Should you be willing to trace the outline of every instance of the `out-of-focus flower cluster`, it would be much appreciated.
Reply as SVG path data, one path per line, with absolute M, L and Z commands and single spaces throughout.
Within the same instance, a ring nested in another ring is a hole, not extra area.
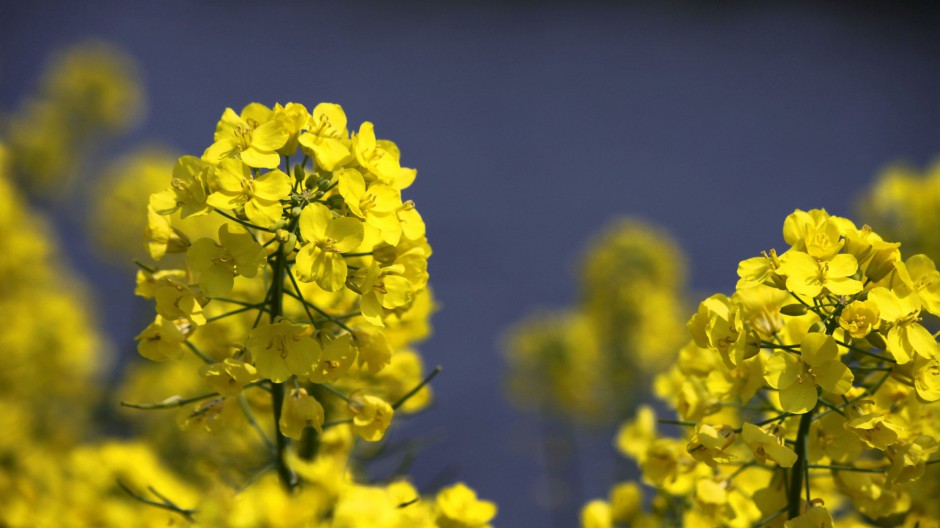
M 935 163 L 922 171 L 908 164 L 896 163 L 885 168 L 878 176 L 875 181 L 865 192 L 859 201 L 858 207 L 861 217 L 867 219 L 874 228 L 888 238 L 900 242 L 907 253 L 912 254 L 922 253 L 935 260 L 940 258 L 940 163 Z
M 563 311 L 538 313 L 519 323 L 512 331 L 505 347 L 509 371 L 507 384 L 511 398 L 522 408 L 564 417 L 585 423 L 603 423 L 622 419 L 633 405 L 634 399 L 648 385 L 645 381 L 671 361 L 681 341 L 683 302 L 685 283 L 685 257 L 666 233 L 633 220 L 624 219 L 614 223 L 594 239 L 585 253 L 580 266 L 580 302 L 574 307 Z
M 140 121 L 144 111 L 144 92 L 134 60 L 118 49 L 104 42 L 92 41 L 72 47 L 55 57 L 47 69 L 36 93 L 25 99 L 4 123 L 10 155 L 11 172 L 14 178 L 30 192 L 48 196 L 68 191 L 71 183 L 84 168 L 83 164 L 104 139 L 122 134 Z
M 739 263 L 737 288 L 732 296 L 717 294 L 703 301 L 687 324 L 692 340 L 682 348 L 674 365 L 655 380 L 655 392 L 678 415 L 676 420 L 657 420 L 654 411 L 646 406 L 620 430 L 615 445 L 639 465 L 643 483 L 654 489 L 650 508 L 644 512 L 641 486 L 627 482 L 614 487 L 608 500 L 594 500 L 582 510 L 583 527 L 687 525 L 692 526 L 834 526 L 875 526 L 885 522 L 907 526 L 936 525 L 940 516 L 932 496 L 936 479 L 923 477 L 939 456 L 937 411 L 940 398 L 940 351 L 926 320 L 940 314 L 940 275 L 931 259 L 921 254 L 903 257 L 898 243 L 884 240 L 869 228 L 820 210 L 796 211 L 784 221 L 785 253 L 772 250 Z M 682 431 L 679 436 L 664 435 L 665 424 Z

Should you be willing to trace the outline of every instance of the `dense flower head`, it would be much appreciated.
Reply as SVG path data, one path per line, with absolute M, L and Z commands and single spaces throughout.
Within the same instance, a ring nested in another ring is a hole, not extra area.
M 917 505 L 911 498 L 936 458 L 937 407 L 940 396 L 940 354 L 930 318 L 940 315 L 936 302 L 940 278 L 933 261 L 925 255 L 903 256 L 899 245 L 883 239 L 869 228 L 819 209 L 793 212 L 783 223 L 784 251 L 773 249 L 739 263 L 737 288 L 732 295 L 715 294 L 702 302 L 687 324 L 692 341 L 680 351 L 677 361 L 655 381 L 656 393 L 678 414 L 678 420 L 662 420 L 683 432 L 686 441 L 662 435 L 649 408 L 623 426 L 616 445 L 639 465 L 645 482 L 667 500 L 647 514 L 661 523 L 679 519 L 686 525 L 750 526 L 755 524 L 792 527 L 841 525 L 859 519 L 923 522 L 934 510 Z M 614 526 L 621 522 L 612 518 L 606 501 L 594 501 L 583 509 L 583 526 Z
M 40 192 L 45 196 L 63 193 L 79 174 L 80 161 L 87 158 L 95 142 L 124 133 L 139 122 L 144 110 L 143 86 L 135 62 L 122 51 L 111 45 L 98 41 L 87 41 L 70 47 L 52 58 L 44 73 L 44 77 L 36 94 L 24 100 L 4 125 L 11 149 L 11 172 L 28 190 Z
M 431 254 L 423 221 L 413 202 L 401 200 L 402 191 L 412 183 L 417 171 L 401 166 L 401 154 L 392 141 L 377 139 L 371 122 L 350 133 L 342 107 L 323 102 L 312 109 L 297 103 L 269 106 L 253 102 L 239 112 L 226 108 L 202 157 L 184 155 L 167 174 L 168 186 L 149 195 L 145 243 L 153 263 L 140 263 L 136 293 L 155 302 L 156 319 L 137 338 L 140 355 L 160 362 L 165 378 L 157 385 L 168 397 L 141 390 L 149 376 L 137 376 L 132 393 L 159 401 L 129 406 L 147 409 L 177 408 L 177 425 L 193 434 L 208 433 L 218 440 L 195 440 L 183 449 L 188 456 L 211 466 L 242 458 L 264 467 L 259 476 L 235 468 L 236 478 L 256 482 L 249 487 L 261 503 L 254 508 L 220 490 L 205 498 L 202 517 L 227 525 L 232 511 L 241 511 L 239 519 L 269 520 L 266 511 L 291 510 L 278 525 L 343 526 L 486 526 L 496 509 L 464 487 L 428 502 L 406 482 L 371 487 L 349 469 L 369 461 L 357 459 L 356 441 L 382 442 L 399 413 L 417 412 L 430 402 L 429 376 L 412 346 L 429 335 L 428 320 L 435 306 L 428 285 L 427 261 Z M 151 422 L 147 428 L 163 437 L 169 433 Z M 273 489 L 267 472 L 278 474 Z

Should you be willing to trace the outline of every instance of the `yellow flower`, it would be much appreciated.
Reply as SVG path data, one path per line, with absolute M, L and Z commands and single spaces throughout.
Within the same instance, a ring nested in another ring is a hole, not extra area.
M 697 425 L 687 446 L 687 450 L 692 457 L 713 467 L 717 467 L 718 463 L 729 462 L 735 457 L 723 452 L 734 443 L 736 435 L 732 427 L 724 424 L 713 426 L 703 423 Z
M 334 383 L 346 374 L 356 359 L 356 348 L 351 344 L 351 334 L 344 334 L 328 341 L 320 346 L 322 350 L 319 360 L 310 372 L 308 379 L 315 383 Z M 324 334 L 321 339 L 326 339 Z
M 492 502 L 478 499 L 476 492 L 463 483 L 457 483 L 438 492 L 435 502 L 438 514 L 437 523 L 440 528 L 486 528 L 497 513 L 497 506 Z
M 347 118 L 343 110 L 339 105 L 330 103 L 320 103 L 314 109 L 306 125 L 307 131 L 299 137 L 299 142 L 303 151 L 315 160 L 317 166 L 327 171 L 332 171 L 352 156 L 348 146 Z
M 314 397 L 310 396 L 304 388 L 296 388 L 290 390 L 284 397 L 282 412 L 279 423 L 280 431 L 287 437 L 300 440 L 304 430 L 308 425 L 313 427 L 317 432 L 322 433 L 322 427 L 324 420 L 324 410 L 322 406 Z
M 834 526 L 832 517 L 828 510 L 822 506 L 813 506 L 799 516 L 785 522 L 784 527 L 787 528 L 831 528 Z
M 318 342 L 308 335 L 308 329 L 306 325 L 293 324 L 285 319 L 273 324 L 262 324 L 250 331 L 248 336 L 247 347 L 252 356 L 259 375 L 276 383 L 285 382 L 291 375 L 306 376 L 319 360 L 321 351 Z
M 241 115 L 236 114 L 231 108 L 227 108 L 217 126 L 213 144 L 203 153 L 203 159 L 213 164 L 219 164 L 222 160 L 239 156 L 246 165 L 256 168 L 275 169 L 280 163 L 280 159 L 276 151 L 285 145 L 291 135 L 281 120 L 275 119 L 272 110 L 258 103 L 251 103 L 242 110 Z
M 222 161 L 214 173 L 214 186 L 217 190 L 210 195 L 207 200 L 208 204 L 218 209 L 234 210 L 244 208 L 245 216 L 253 223 L 262 227 L 271 227 L 282 217 L 283 211 L 280 201 L 289 195 L 292 185 L 290 178 L 280 170 L 272 170 L 254 178 L 249 166 L 236 159 L 229 158 Z
M 145 238 L 148 252 L 153 260 L 160 260 L 168 253 L 176 253 L 185 252 L 190 244 L 188 237 L 182 232 L 172 226 L 170 220 L 166 216 L 156 213 L 152 207 L 148 206 L 148 221 L 145 231 Z
M 334 218 L 333 214 L 326 206 L 315 203 L 307 206 L 301 213 L 299 222 L 300 232 L 306 243 L 299 251 L 296 258 L 296 269 L 299 279 L 306 282 L 314 281 L 323 289 L 329 291 L 339 291 L 345 284 L 348 268 L 342 253 L 351 251 L 361 244 L 363 237 L 362 223 L 355 218 L 345 217 Z
M 895 422 L 896 418 L 883 412 L 874 411 L 865 413 L 866 405 L 857 404 L 849 407 L 846 413 L 850 419 L 844 426 L 847 430 L 854 431 L 865 446 L 883 451 L 889 446 L 895 444 L 905 433 L 904 427 Z
M 357 275 L 361 282 L 358 287 L 361 294 L 360 309 L 363 316 L 370 324 L 381 327 L 385 326 L 383 319 L 386 309 L 390 310 L 409 305 L 414 299 L 414 289 L 410 281 L 402 275 L 405 271 L 404 266 L 396 265 L 381 268 L 374 262 L 369 268 L 361 269 Z
M 352 140 L 353 150 L 360 165 L 381 182 L 398 190 L 406 188 L 414 181 L 416 174 L 415 169 L 404 168 L 400 166 L 398 149 L 390 142 L 377 140 L 374 131 L 374 125 L 370 122 L 364 122 L 360 127 L 359 133 L 355 135 Z
M 854 301 L 843 309 L 839 319 L 839 325 L 855 339 L 861 339 L 868 335 L 871 331 L 878 329 L 880 324 L 880 314 L 877 303 L 869 299 L 864 301 Z
M 393 351 L 384 332 L 377 328 L 360 327 L 355 329 L 355 342 L 358 349 L 358 364 L 360 368 L 364 367 L 371 374 L 377 374 L 382 370 L 390 363 Z
M 857 435 L 845 427 L 848 421 L 843 415 L 833 412 L 813 421 L 807 445 L 809 461 L 816 461 L 826 457 L 835 462 L 852 462 L 861 454 L 862 447 Z
M 764 463 L 769 459 L 776 463 L 781 467 L 787 468 L 792 467 L 797 460 L 797 454 L 791 449 L 785 446 L 784 439 L 778 426 L 771 426 L 771 432 L 750 423 L 744 423 L 742 430 L 742 436 L 745 442 L 750 448 L 758 461 Z
M 248 233 L 229 233 L 229 224 L 223 224 L 218 231 L 219 243 L 209 238 L 202 238 L 194 242 L 187 252 L 187 260 L 192 269 L 201 274 L 198 282 L 204 293 L 210 297 L 224 297 L 232 291 L 235 276 L 255 277 L 263 261 L 263 249 Z
M 924 474 L 927 462 L 938 449 L 937 439 L 921 434 L 910 441 L 890 446 L 886 452 L 887 456 L 891 461 L 891 465 L 886 476 L 886 484 L 891 485 L 904 484 L 921 478 Z
M 850 277 L 854 275 L 858 269 L 858 264 L 854 256 L 846 254 L 837 254 L 828 261 L 820 261 L 808 254 L 792 250 L 781 256 L 781 264 L 780 273 L 787 276 L 786 284 L 787 289 L 799 295 L 810 297 L 815 297 L 821 294 L 824 289 L 836 295 L 846 296 L 861 292 L 863 287 L 861 282 Z
M 168 275 L 158 280 L 153 285 L 153 296 L 156 302 L 156 310 L 159 315 L 170 320 L 185 319 L 196 325 L 204 325 L 206 320 L 201 306 L 207 302 L 205 298 L 188 286 L 180 282 L 178 278 Z
M 643 494 L 641 489 L 636 482 L 625 482 L 616 485 L 611 489 L 609 500 L 611 511 L 611 515 L 614 521 L 623 524 L 630 524 L 641 510 L 643 501 Z
M 827 391 L 839 395 L 844 394 L 851 388 L 854 377 L 848 367 L 839 360 L 836 341 L 829 335 L 817 333 L 806 333 L 800 347 L 801 355 L 797 356 L 787 351 L 777 350 L 766 362 L 765 378 L 770 386 L 779 390 L 780 403 L 783 410 L 797 414 L 802 414 L 815 408 L 817 401 L 817 385 Z
M 353 431 L 366 441 L 374 442 L 382 439 L 392 419 L 394 412 L 390 404 L 375 396 L 354 394 L 348 406 L 353 415 L 352 427 Z
M 155 321 L 149 325 L 134 339 L 138 341 L 138 351 L 142 357 L 155 361 L 164 361 L 170 359 L 178 360 L 183 356 L 182 344 L 194 328 L 184 319 L 180 321 L 169 320 L 157 315 Z
M 901 364 L 908 363 L 916 354 L 928 360 L 937 356 L 937 344 L 933 336 L 923 326 L 918 323 L 920 311 L 920 297 L 913 293 L 900 297 L 896 292 L 883 287 L 876 287 L 869 292 L 868 299 L 876 304 L 880 312 L 881 319 L 891 324 L 886 340 L 887 344 L 887 351 Z
M 934 402 L 940 400 L 940 361 L 935 358 L 927 360 L 917 357 L 914 358 L 914 385 L 918 396 L 925 401 L 930 402 Z
M 298 139 L 302 131 L 307 125 L 310 115 L 305 106 L 302 104 L 290 102 L 283 106 L 277 102 L 273 110 L 274 114 L 274 119 L 280 121 L 281 125 L 287 130 L 289 137 L 287 141 L 277 152 L 282 155 L 289 156 L 295 153 L 298 147 Z
M 596 499 L 590 501 L 582 508 L 580 517 L 581 521 L 580 528 L 613 528 L 613 523 L 610 504 L 603 500 Z
M 257 379 L 257 369 L 251 364 L 232 358 L 226 358 L 224 362 L 205 365 L 200 369 L 200 373 L 214 390 L 224 396 L 234 396 L 240 393 L 245 385 Z
M 351 211 L 357 216 L 380 231 L 384 241 L 390 245 L 397 245 L 402 233 L 402 227 L 397 214 L 398 209 L 402 206 L 400 192 L 382 183 L 374 182 L 367 187 L 362 175 L 357 169 L 341 169 L 335 172 L 338 183 L 338 189 Z
M 211 165 L 200 159 L 193 156 L 181 156 L 174 167 L 170 188 L 150 196 L 150 205 L 153 210 L 162 215 L 169 215 L 180 209 L 181 218 L 208 213 L 207 200 L 207 193 L 208 179 L 212 169 Z

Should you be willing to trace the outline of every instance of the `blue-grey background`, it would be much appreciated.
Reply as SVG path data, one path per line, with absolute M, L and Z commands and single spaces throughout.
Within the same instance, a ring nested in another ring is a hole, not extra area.
M 647 4 L 528 2 L 79 2 L 4 2 L 0 8 L 0 108 L 8 109 L 33 88 L 48 53 L 92 35 L 126 48 L 143 66 L 150 103 L 149 119 L 125 144 L 156 138 L 188 153 L 200 153 L 211 141 L 214 125 L 226 105 L 237 109 L 249 102 L 342 103 L 354 128 L 365 119 L 376 123 L 378 134 L 400 144 L 404 164 L 419 168 L 417 183 L 407 191 L 425 217 L 435 254 L 431 263 L 432 282 L 443 309 L 434 317 L 435 336 L 421 348 L 428 362 L 446 367 L 436 382 L 437 406 L 400 434 L 424 431 L 440 441 L 424 450 L 412 471 L 421 486 L 447 468 L 501 506 L 497 526 L 546 526 L 550 522 L 533 495 L 540 476 L 534 421 L 513 411 L 502 397 L 499 339 L 505 328 L 537 305 L 564 305 L 573 299 L 572 267 L 587 238 L 617 214 L 641 215 L 670 229 L 690 256 L 692 288 L 706 292 L 732 288 L 737 261 L 780 243 L 782 219 L 795 208 L 824 207 L 848 215 L 855 197 L 882 165 L 899 157 L 925 164 L 940 148 L 940 64 L 937 13 L 918 4 L 720 3 L 665 2 Z M 63 221 L 73 263 L 93 280 L 111 333 L 126 352 L 138 328 L 131 282 L 93 258 L 79 233 Z M 583 488 L 576 502 L 604 494 L 611 481 L 610 431 L 582 437 Z

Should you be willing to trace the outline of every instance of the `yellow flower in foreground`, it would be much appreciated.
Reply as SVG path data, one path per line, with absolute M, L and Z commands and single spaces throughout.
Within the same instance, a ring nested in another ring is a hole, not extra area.
M 920 319 L 920 297 L 914 293 L 902 296 L 891 290 L 881 287 L 876 287 L 869 292 L 868 299 L 874 302 L 879 308 L 881 319 L 891 324 L 887 337 L 887 351 L 901 364 L 908 363 L 916 354 L 928 360 L 937 356 L 937 343 L 928 330 L 918 323 Z
M 850 278 L 858 269 L 858 264 L 854 256 L 846 254 L 838 254 L 828 261 L 820 261 L 808 254 L 792 250 L 784 254 L 781 258 L 780 273 L 787 276 L 786 285 L 789 290 L 797 294 L 809 297 L 815 297 L 821 294 L 824 289 L 836 295 L 852 295 L 861 291 L 864 287 L 860 281 Z
M 363 240 L 363 225 L 358 219 L 347 217 L 334 218 L 333 214 L 326 206 L 315 203 L 305 207 L 300 216 L 299 225 L 301 234 L 307 244 L 300 249 L 296 258 L 296 269 L 299 280 L 307 282 L 315 281 L 322 289 L 329 291 L 338 291 L 345 285 L 348 269 L 342 253 L 355 249 Z
M 785 528 L 832 528 L 834 525 L 832 517 L 828 510 L 822 506 L 814 506 L 797 517 L 788 521 L 784 524 Z
M 223 363 L 214 363 L 206 365 L 201 368 L 200 373 L 214 390 L 224 396 L 234 396 L 240 393 L 245 385 L 257 379 L 257 370 L 255 366 L 233 358 L 226 358 Z
M 276 151 L 285 145 L 291 135 L 281 120 L 273 119 L 274 115 L 272 110 L 258 103 L 251 103 L 243 109 L 241 115 L 236 114 L 231 108 L 227 108 L 217 126 L 213 144 L 203 153 L 203 158 L 213 164 L 237 156 L 247 165 L 257 168 L 273 169 L 279 165 L 280 159 Z
M 742 435 L 744 440 L 750 448 L 758 462 L 765 463 L 768 459 L 773 461 L 782 467 L 787 468 L 793 466 L 797 459 L 797 454 L 791 449 L 785 446 L 783 437 L 778 434 L 772 434 L 757 426 L 749 423 L 744 423 L 742 430 Z
M 783 410 L 798 414 L 808 412 L 817 405 L 817 385 L 830 393 L 844 394 L 851 388 L 854 377 L 848 367 L 839 360 L 836 342 L 830 335 L 816 333 L 806 333 L 802 342 L 799 356 L 786 351 L 778 350 L 766 361 L 765 378 L 770 386 L 779 390 L 780 404 Z
M 362 167 L 366 169 L 370 174 L 383 183 L 399 190 L 406 188 L 415 180 L 416 170 L 401 167 L 399 159 L 400 153 L 393 143 L 376 139 L 374 125 L 370 122 L 364 122 L 360 127 L 359 133 L 353 137 L 352 143 L 356 158 Z
M 322 405 L 303 388 L 292 389 L 285 395 L 279 425 L 281 431 L 285 436 L 299 440 L 302 436 L 304 430 L 308 425 L 313 427 L 316 431 L 321 433 L 325 415 Z
M 193 270 L 200 272 L 199 284 L 205 294 L 211 297 L 224 297 L 230 293 L 234 285 L 234 277 L 238 275 L 251 278 L 256 276 L 263 259 L 263 248 L 247 233 L 229 233 L 229 224 L 223 224 L 218 231 L 219 243 L 209 238 L 202 238 L 194 242 L 187 252 L 187 260 Z
M 864 301 L 855 301 L 845 307 L 840 316 L 839 321 L 840 326 L 851 335 L 854 339 L 861 339 L 868 335 L 871 331 L 879 329 L 880 319 L 880 314 L 877 303 L 871 300 Z
M 351 157 L 351 153 L 348 147 L 347 117 L 340 105 L 329 103 L 320 103 L 315 107 L 306 125 L 307 131 L 299 136 L 299 142 L 304 153 L 312 157 L 315 161 L 317 166 L 327 171 L 332 171 L 347 159 Z
M 436 503 L 438 514 L 437 521 L 439 528 L 486 528 L 497 513 L 497 506 L 492 502 L 478 499 L 475 491 L 461 482 L 440 491 L 437 496 Z
M 365 440 L 374 442 L 382 439 L 392 419 L 394 411 L 390 405 L 380 398 L 374 396 L 357 394 L 352 397 L 348 406 L 353 414 L 352 428 L 356 434 Z
M 319 359 L 321 351 L 318 342 L 307 334 L 308 329 L 307 325 L 293 324 L 285 319 L 273 324 L 262 324 L 249 332 L 247 343 L 247 348 L 252 356 L 259 375 L 278 383 L 284 382 L 292 375 L 304 376 L 308 374 Z
M 150 205 L 158 214 L 167 215 L 180 210 L 182 219 L 194 215 L 207 213 L 206 201 L 207 197 L 206 187 L 212 166 L 200 159 L 193 156 L 181 156 L 175 164 L 170 188 L 158 193 L 152 194 L 149 200 Z
M 191 333 L 191 327 L 185 319 L 178 322 L 166 319 L 157 314 L 155 321 L 149 325 L 135 338 L 138 342 L 138 351 L 142 357 L 155 361 L 164 361 L 170 359 L 180 359 L 183 355 L 182 343 L 187 339 L 187 328 Z
M 212 193 L 207 200 L 208 204 L 218 209 L 234 210 L 244 207 L 245 214 L 251 222 L 262 227 L 271 227 L 282 217 L 283 211 L 280 200 L 287 197 L 292 187 L 291 179 L 281 170 L 272 170 L 257 177 L 253 176 L 249 166 L 236 159 L 227 159 L 222 161 L 214 174 L 215 187 L 219 190 Z

